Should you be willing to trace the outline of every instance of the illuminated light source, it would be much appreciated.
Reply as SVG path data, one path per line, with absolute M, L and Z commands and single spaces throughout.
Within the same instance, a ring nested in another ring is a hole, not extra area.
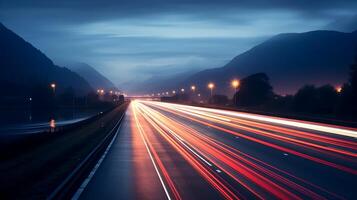
M 237 89 L 238 88 L 240 84 L 239 80 L 238 80 L 235 79 L 231 81 L 231 84 L 233 88 Z
M 231 81 L 231 84 L 234 89 L 235 89 L 235 93 L 238 93 L 237 92 L 237 90 L 240 84 L 239 80 L 235 79 Z M 237 100 L 236 95 L 237 94 L 234 94 L 233 99 L 234 97 L 234 103 L 237 104 Z
M 166 92 L 166 95 L 170 94 L 168 93 L 170 92 Z
M 343 92 L 342 91 L 342 87 L 341 86 L 337 86 L 339 87 L 336 87 L 336 91 L 339 93 Z
M 52 89 L 55 96 L 56 94 L 55 95 L 56 88 L 56 84 L 55 83 L 51 83 L 50 86 Z
M 174 94 L 177 92 L 174 90 L 171 92 Z
M 212 89 L 216 86 L 212 83 L 209 83 L 208 86 L 209 89 Z
M 182 87 L 181 92 L 184 92 L 186 90 L 183 88 Z
M 213 88 L 215 87 L 214 83 L 209 83 L 208 86 L 209 90 L 210 88 L 211 96 L 213 95 Z
M 196 86 L 192 85 L 191 88 L 192 91 L 195 91 L 196 90 Z
M 52 129 L 56 127 L 56 124 L 54 119 L 51 119 L 50 122 L 50 126 Z

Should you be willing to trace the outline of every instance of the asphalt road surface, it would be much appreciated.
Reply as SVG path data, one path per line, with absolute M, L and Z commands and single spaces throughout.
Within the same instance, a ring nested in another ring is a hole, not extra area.
M 150 101 L 140 101 L 136 100 L 131 103 L 124 121 L 108 151 L 74 197 L 82 199 L 357 199 L 357 129 L 246 113 Z

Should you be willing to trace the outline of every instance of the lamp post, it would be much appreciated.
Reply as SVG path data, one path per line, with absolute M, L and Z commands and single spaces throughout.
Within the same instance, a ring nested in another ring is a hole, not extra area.
M 236 105 L 237 104 L 236 99 L 237 99 L 236 96 L 237 91 L 240 84 L 239 80 L 234 79 L 235 80 L 232 80 L 231 84 L 232 86 L 235 90 L 234 97 L 234 104 Z
M 209 87 L 211 94 L 211 98 L 213 94 L 213 90 L 215 86 L 213 83 L 209 83 L 208 85 L 208 89 Z
M 52 89 L 54 94 L 55 94 L 56 84 L 55 83 L 51 83 L 50 86 Z

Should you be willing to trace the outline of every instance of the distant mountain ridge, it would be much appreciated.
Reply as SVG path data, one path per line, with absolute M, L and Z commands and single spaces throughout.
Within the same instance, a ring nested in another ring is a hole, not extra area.
M 126 89 L 130 90 L 131 93 L 135 94 L 152 93 L 157 94 L 158 92 L 162 93 L 163 92 L 167 92 L 178 89 L 179 88 L 175 88 L 180 85 L 185 79 L 193 74 L 197 73 L 199 71 L 195 70 L 197 71 L 189 71 L 171 75 L 164 75 L 164 76 L 159 74 L 150 78 L 150 79 L 144 81 L 138 82 L 128 82 L 122 85 L 126 85 Z
M 73 63 L 73 64 L 66 65 L 69 69 L 75 72 L 81 76 L 90 84 L 92 88 L 97 89 L 114 90 L 118 90 L 118 89 L 111 81 L 96 70 L 91 66 L 85 63 Z
M 26 94 L 33 87 L 37 85 L 43 85 L 52 83 L 56 83 L 56 91 L 60 92 L 65 90 L 67 88 L 72 87 L 77 95 L 84 95 L 93 90 L 89 84 L 82 77 L 66 68 L 57 66 L 43 53 L 0 23 L 0 88 L 8 93 L 17 94 L 21 93 Z M 17 88 L 19 91 L 12 91 L 11 87 Z
M 345 33 L 333 31 L 311 31 L 313 32 L 279 34 L 243 53 L 237 56 L 224 66 L 220 68 L 209 69 L 197 73 L 186 79 L 182 84 L 187 87 L 190 84 L 196 84 L 203 90 L 207 90 L 206 86 L 208 82 L 215 82 L 217 91 L 222 91 L 222 93 L 228 93 L 233 91 L 229 86 L 230 80 L 234 78 L 242 78 L 248 75 L 260 72 L 264 72 L 269 76 L 275 91 L 281 94 L 292 93 L 305 84 L 312 84 L 319 85 L 329 83 L 333 85 L 340 85 L 347 81 L 349 70 L 349 66 L 352 62 L 354 56 L 357 52 L 357 31 L 349 33 Z

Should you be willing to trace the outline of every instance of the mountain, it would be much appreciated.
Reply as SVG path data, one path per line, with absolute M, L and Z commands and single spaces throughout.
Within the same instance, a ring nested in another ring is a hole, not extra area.
M 73 64 L 67 65 L 67 67 L 81 76 L 90 84 L 92 88 L 97 89 L 102 88 L 106 90 L 118 90 L 116 86 L 113 83 L 100 73 L 91 66 L 85 63 L 75 63 Z
M 185 80 L 186 85 L 180 85 L 186 87 L 190 84 L 196 84 L 202 91 L 207 91 L 207 83 L 213 81 L 216 85 L 216 90 L 225 93 L 232 93 L 233 90 L 230 86 L 230 81 L 234 78 L 243 78 L 248 75 L 260 72 L 264 72 L 269 76 L 275 92 L 282 94 L 290 94 L 296 92 L 297 89 L 306 84 L 312 84 L 319 85 L 328 83 L 336 86 L 341 85 L 348 80 L 349 67 L 353 60 L 354 55 L 357 53 L 357 31 L 349 33 L 345 33 L 333 31 L 313 31 L 302 33 L 293 33 L 281 34 L 274 37 L 237 56 L 224 66 L 220 68 L 215 68 L 201 71 L 191 76 Z
M 171 75 L 158 75 L 154 76 L 147 80 L 139 82 L 133 82 L 133 81 L 123 84 L 124 87 L 125 85 L 125 89 L 130 91 L 131 93 L 136 94 L 147 94 L 170 91 L 170 92 L 173 90 L 177 90 L 178 88 L 184 81 L 188 77 L 198 72 L 197 70 L 195 71 L 189 71 Z
M 39 85 L 48 85 L 52 83 L 56 83 L 56 92 L 60 93 L 69 87 L 73 88 L 77 95 L 84 95 L 93 90 L 91 87 L 82 77 L 66 68 L 57 66 L 43 53 L 30 44 L 0 23 L 0 88 L 3 95 L 9 95 L 16 96 L 27 95 L 32 88 Z

